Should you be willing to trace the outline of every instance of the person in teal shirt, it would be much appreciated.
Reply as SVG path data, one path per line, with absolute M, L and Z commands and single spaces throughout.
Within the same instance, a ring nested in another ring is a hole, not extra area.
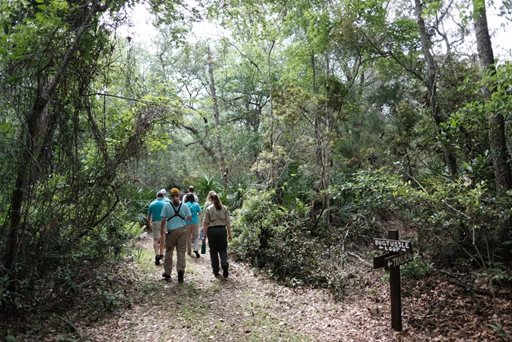
M 152 231 L 153 237 L 153 245 L 155 253 L 155 265 L 160 265 L 160 260 L 163 259 L 164 238 L 161 234 L 161 230 L 158 224 L 161 222 L 161 214 L 163 207 L 165 203 L 165 194 L 161 191 L 159 191 L 155 200 L 151 202 L 148 208 L 148 215 L 147 222 L 149 231 Z
M 171 201 L 164 204 L 161 213 L 161 233 L 163 236 L 165 229 L 166 231 L 165 241 L 166 251 L 164 262 L 164 272 L 162 275 L 167 281 L 171 279 L 172 262 L 174 246 L 177 250 L 177 263 L 176 267 L 178 275 L 178 282 L 182 283 L 184 279 L 184 273 L 186 264 L 185 257 L 187 237 L 187 231 L 186 226 L 191 219 L 191 213 L 189 207 L 180 201 L 180 190 L 174 187 L 170 192 Z
M 185 195 L 185 204 L 190 208 L 192 220 L 188 222 L 187 229 L 187 252 L 190 257 L 192 254 L 192 248 L 193 246 L 193 251 L 196 257 L 200 259 L 200 255 L 198 251 L 199 247 L 199 213 L 201 212 L 201 208 L 199 204 L 195 200 L 196 196 L 192 193 L 188 193 L 190 194 Z

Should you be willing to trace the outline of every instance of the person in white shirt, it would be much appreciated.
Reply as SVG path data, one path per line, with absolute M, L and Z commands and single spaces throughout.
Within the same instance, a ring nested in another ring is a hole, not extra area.
M 196 195 L 194 191 L 194 188 L 191 184 L 188 188 L 188 192 L 182 196 L 182 202 L 185 202 L 186 196 L 189 194 L 193 194 L 194 196 L 194 201 L 197 203 L 199 203 L 199 199 L 197 195 Z

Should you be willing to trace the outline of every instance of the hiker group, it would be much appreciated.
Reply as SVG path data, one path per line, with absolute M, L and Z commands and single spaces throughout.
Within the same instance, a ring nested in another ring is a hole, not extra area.
M 213 274 L 218 277 L 222 267 L 222 274 L 225 279 L 229 276 L 229 264 L 227 260 L 227 250 L 228 240 L 231 241 L 231 228 L 228 211 L 222 204 L 220 198 L 214 191 L 209 191 L 203 211 L 199 204 L 199 199 L 194 191 L 194 187 L 190 186 L 187 193 L 181 195 L 179 188 L 171 188 L 168 199 L 165 188 L 158 191 L 155 200 L 151 202 L 148 208 L 148 229 L 153 233 L 153 245 L 155 253 L 155 265 L 159 265 L 163 258 L 164 269 L 163 278 L 167 280 L 171 280 L 174 248 L 177 252 L 176 269 L 179 283 L 184 281 L 186 262 L 186 252 L 191 258 L 193 253 L 196 258 L 200 258 L 199 245 L 202 241 L 202 253 L 205 253 L 205 245 L 207 240 L 210 253 Z M 204 211 L 202 218 L 202 227 L 200 227 L 200 214 Z

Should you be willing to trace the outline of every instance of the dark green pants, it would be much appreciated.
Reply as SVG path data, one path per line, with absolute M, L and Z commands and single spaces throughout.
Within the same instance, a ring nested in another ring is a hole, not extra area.
M 208 228 L 207 233 L 208 240 L 211 260 L 212 269 L 215 274 L 219 274 L 219 256 L 220 258 L 220 264 L 223 270 L 227 270 L 229 265 L 227 258 L 227 231 L 225 226 L 213 226 Z

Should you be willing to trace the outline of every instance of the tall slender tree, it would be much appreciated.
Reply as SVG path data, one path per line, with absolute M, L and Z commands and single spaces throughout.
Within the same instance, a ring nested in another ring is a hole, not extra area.
M 424 79 L 424 83 L 427 89 L 427 101 L 440 136 L 443 141 L 443 153 L 445 162 L 451 175 L 455 177 L 458 173 L 457 166 L 457 160 L 448 134 L 444 132 L 442 126 L 446 121 L 446 115 L 443 114 L 439 104 L 437 92 L 437 80 L 439 76 L 439 68 L 431 51 L 431 36 L 428 31 L 424 18 L 423 19 L 424 13 L 423 9 L 424 3 L 420 0 L 414 0 L 415 8 L 415 13 L 420 35 L 422 50 L 425 60 L 426 77 Z
M 498 111 L 490 111 L 487 113 L 489 128 L 488 136 L 496 185 L 496 191 L 499 199 L 508 191 L 512 189 L 512 180 L 511 157 L 508 152 L 507 147 L 505 121 L 503 115 Z M 491 79 L 496 73 L 494 62 L 494 55 L 487 22 L 486 5 L 484 0 L 473 0 L 473 15 L 478 54 L 479 59 L 481 66 L 483 75 L 490 75 Z M 498 234 L 499 239 L 503 242 L 511 239 L 512 225 L 512 216 L 507 216 L 499 223 Z M 491 85 L 483 87 L 483 94 L 486 102 L 490 100 L 494 89 L 491 81 Z M 503 248 L 503 256 L 505 259 L 512 260 L 512 249 Z

